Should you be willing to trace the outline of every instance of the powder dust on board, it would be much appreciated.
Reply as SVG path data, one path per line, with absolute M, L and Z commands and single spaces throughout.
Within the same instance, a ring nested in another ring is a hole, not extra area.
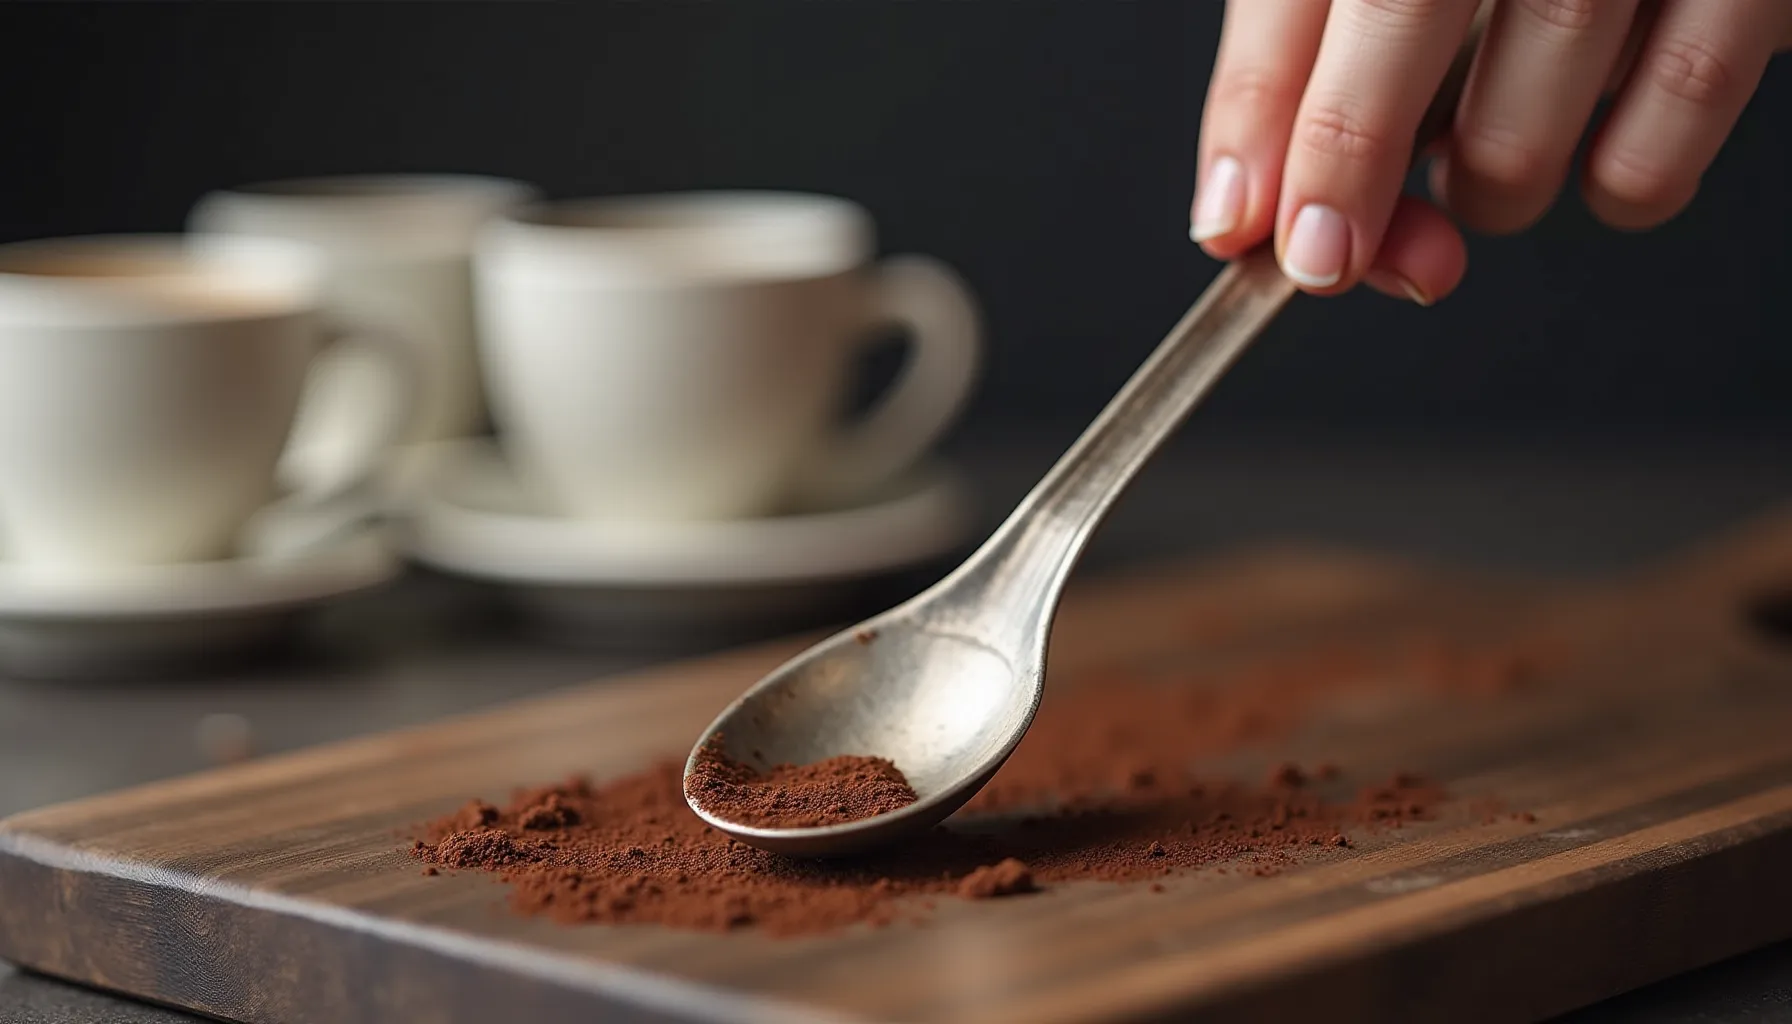
M 1308 860 L 1348 855 L 1352 832 L 1393 828 L 1431 818 L 1447 797 L 1440 786 L 1404 773 L 1347 791 L 1336 766 L 1279 764 L 1259 783 L 1197 777 L 1190 762 L 1286 735 L 1326 698 L 1384 677 L 1337 656 L 1320 656 L 1291 669 L 1287 664 L 1247 686 L 1197 690 L 1121 676 L 1051 694 L 1022 745 L 990 784 L 947 826 L 892 849 L 849 861 L 821 862 L 789 859 L 738 843 L 704 824 L 684 803 L 681 765 L 671 760 L 600 784 L 583 777 L 518 793 L 502 808 L 478 801 L 423 827 L 410 852 L 431 870 L 470 869 L 496 873 L 508 884 L 511 909 L 570 923 L 643 924 L 712 931 L 749 928 L 775 936 L 794 936 L 923 916 L 935 897 L 1007 898 L 1080 880 L 1153 883 L 1201 869 L 1269 876 Z M 828 795 L 828 781 L 848 777 L 875 801 L 912 801 L 912 793 L 889 762 L 856 758 L 762 773 L 726 764 L 710 779 L 774 817 L 791 810 L 800 820 L 853 820 L 867 809 Z M 1502 692 L 1522 676 L 1507 656 L 1458 659 L 1450 674 L 1426 673 L 1426 687 L 1482 694 Z M 802 798 L 771 806 L 774 790 L 754 788 L 774 779 L 794 783 Z

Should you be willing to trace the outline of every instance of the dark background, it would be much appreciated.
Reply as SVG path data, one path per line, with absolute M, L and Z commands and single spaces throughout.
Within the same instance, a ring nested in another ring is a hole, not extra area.
M 1185 237 L 1199 107 L 1217 39 L 1219 0 L 662 2 L 538 4 L 4 4 L 0 25 L 0 239 L 98 231 L 178 229 L 190 203 L 207 188 L 273 177 L 337 172 L 463 170 L 523 177 L 557 196 L 702 187 L 776 187 L 841 193 L 867 204 L 879 219 L 885 249 L 929 251 L 959 266 L 984 299 L 995 355 L 969 429 L 1022 425 L 1068 437 L 1117 386 L 1217 270 Z M 1207 429 L 1262 427 L 1557 434 L 1574 430 L 1631 435 L 1714 431 L 1776 437 L 1792 431 L 1792 61 L 1780 60 L 1690 213 L 1652 235 L 1619 235 L 1596 226 L 1572 196 L 1525 238 L 1473 241 L 1466 287 L 1435 310 L 1420 310 L 1369 294 L 1297 304 L 1246 359 L 1202 413 Z
M 976 465 L 990 494 L 1014 497 L 1112 392 L 1218 269 L 1185 238 L 1198 115 L 1217 37 L 1221 0 L 746 0 L 466 4 L 28 4 L 0 1 L 0 240 L 101 231 L 177 230 L 193 200 L 210 188 L 283 176 L 376 171 L 467 171 L 519 176 L 558 196 L 700 187 L 772 187 L 839 192 L 876 213 L 886 249 L 929 251 L 959 266 L 983 297 L 995 353 L 964 438 L 1028 431 L 1032 446 Z M 1268 431 L 1293 439 L 1283 457 L 1183 461 L 1181 472 L 1149 474 L 1106 535 L 1126 557 L 1287 534 L 1507 565 L 1602 570 L 1666 548 L 1783 497 L 1792 402 L 1792 60 L 1782 57 L 1692 210 L 1662 231 L 1629 237 L 1598 228 L 1572 196 L 1526 237 L 1471 243 L 1471 272 L 1461 293 L 1429 311 L 1370 295 L 1296 303 L 1222 385 L 1187 438 L 1192 446 Z M 240 710 L 272 751 L 417 721 L 593 674 L 589 660 L 497 641 L 424 601 L 419 587 L 374 617 L 345 608 L 373 653 L 322 673 L 308 660 L 244 678 L 124 691 L 5 685 L 0 802 L 8 811 L 200 766 L 186 736 L 202 712 Z M 1583 1021 L 1769 1020 L 1792 1004 L 1792 948 L 1783 945 L 1594 1009 Z M 34 1020 L 163 1020 L 164 1014 L 0 968 L 0 1010 Z M 1327 444 L 1352 430 L 1419 445 L 1447 437 L 1427 459 Z M 1629 459 L 1589 459 L 1565 437 L 1614 436 Z M 1488 459 L 1465 435 L 1521 441 L 1518 457 Z M 1719 447 L 1678 442 L 1716 434 Z

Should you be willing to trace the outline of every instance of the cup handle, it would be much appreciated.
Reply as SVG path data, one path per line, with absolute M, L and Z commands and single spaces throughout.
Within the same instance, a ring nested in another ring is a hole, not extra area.
M 981 321 L 975 298 L 960 276 L 943 262 L 919 254 L 890 257 L 873 271 L 875 322 L 908 326 L 910 351 L 900 374 L 885 395 L 864 417 L 831 440 L 805 478 L 801 496 L 811 503 L 834 504 L 855 500 L 914 463 L 944 432 L 969 398 L 981 364 Z
M 301 558 L 358 529 L 381 513 L 381 501 L 373 484 L 386 453 L 406 436 L 420 403 L 423 364 L 413 343 L 401 332 L 370 327 L 330 325 L 325 345 L 312 361 L 299 413 L 276 475 L 288 495 L 260 509 L 241 529 L 237 546 L 244 555 L 274 560 Z
M 420 408 L 424 366 L 414 342 L 402 331 L 357 323 L 326 325 L 326 345 L 313 360 L 292 437 L 278 467 L 279 482 L 301 502 L 322 504 L 368 489 L 391 450 L 405 438 Z

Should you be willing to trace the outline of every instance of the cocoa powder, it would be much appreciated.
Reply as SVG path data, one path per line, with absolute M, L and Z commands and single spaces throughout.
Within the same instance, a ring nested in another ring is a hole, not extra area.
M 1447 799 L 1442 787 L 1407 773 L 1355 787 L 1338 765 L 1277 763 L 1258 784 L 1198 775 L 1198 762 L 1286 735 L 1337 697 L 1400 686 L 1476 698 L 1491 698 L 1533 681 L 1536 660 L 1498 649 L 1482 652 L 1424 639 L 1389 647 L 1333 646 L 1248 663 L 1203 677 L 1144 671 L 1116 672 L 1053 686 L 1026 739 L 987 787 L 948 824 L 898 848 L 849 862 L 798 862 L 743 845 L 704 825 L 685 804 L 679 763 L 668 761 L 598 785 L 582 778 L 518 793 L 502 808 L 478 801 L 424 827 L 411 852 L 427 867 L 487 870 L 508 883 L 511 908 L 569 923 L 641 924 L 714 931 L 750 928 L 772 935 L 799 935 L 923 916 L 935 896 L 1026 898 L 1023 893 L 1079 881 L 1140 882 L 1159 893 L 1167 880 L 1198 870 L 1268 876 L 1298 864 L 1350 856 L 1352 837 L 1430 819 Z M 847 758 L 801 768 L 780 766 L 762 773 L 718 759 L 701 772 L 692 796 L 700 802 L 733 801 L 728 817 L 757 813 L 763 823 L 849 820 L 914 799 L 893 764 L 869 758 Z M 864 800 L 838 800 L 842 777 Z
M 1385 668 L 1346 654 L 1329 658 L 1311 654 L 1256 665 L 1229 676 L 1224 687 L 1198 687 L 1134 672 L 1052 691 L 1026 739 L 995 778 L 952 823 L 898 849 L 847 863 L 796 862 L 737 843 L 701 823 L 684 803 L 679 764 L 669 761 L 597 786 L 583 779 L 515 794 L 503 809 L 477 801 L 426 827 L 412 852 L 429 866 L 484 869 L 509 881 L 512 908 L 569 922 L 634 923 L 713 931 L 750 927 L 775 935 L 809 934 L 859 923 L 878 925 L 923 913 L 925 897 L 1012 895 L 1076 881 L 1153 882 L 1202 869 L 1266 876 L 1309 860 L 1349 855 L 1350 832 L 1396 828 L 1431 817 L 1446 795 L 1428 781 L 1403 774 L 1352 790 L 1336 765 L 1275 764 L 1261 784 L 1197 777 L 1193 763 L 1286 732 L 1330 698 L 1365 686 L 1386 686 Z M 1413 681 L 1426 689 L 1449 684 L 1427 676 Z
M 1035 885 L 1031 869 L 1028 865 L 1010 856 L 996 864 L 977 868 L 964 877 L 957 887 L 957 894 L 966 899 L 985 899 L 1034 891 Z
M 808 765 L 777 764 L 764 772 L 727 757 L 720 734 L 703 746 L 686 784 L 686 793 L 693 803 L 724 820 L 747 826 L 774 828 L 807 828 L 842 824 L 902 809 L 918 799 L 906 779 L 891 761 L 882 758 L 850 755 L 833 757 Z
M 1144 787 L 1123 793 L 1086 795 L 1050 812 L 967 821 L 965 827 L 936 830 L 896 849 L 847 863 L 791 860 L 738 843 L 704 825 L 683 803 L 680 765 L 670 761 L 596 787 L 584 778 L 516 795 L 493 826 L 458 830 L 457 814 L 435 824 L 413 847 L 413 855 L 434 866 L 491 870 L 510 883 L 510 905 L 520 913 L 546 915 L 564 922 L 648 923 L 688 929 L 721 930 L 752 926 L 774 935 L 800 935 L 863 922 L 881 926 L 915 910 L 904 897 L 953 894 L 976 899 L 1080 880 L 1151 881 L 1218 864 L 1264 876 L 1345 845 L 1342 829 L 1394 827 L 1429 817 L 1442 792 L 1421 780 L 1399 777 L 1365 788 L 1356 800 L 1331 805 L 1305 790 L 1269 790 L 1233 782 Z M 522 829 L 520 816 L 551 797 L 576 808 L 580 823 L 545 832 Z

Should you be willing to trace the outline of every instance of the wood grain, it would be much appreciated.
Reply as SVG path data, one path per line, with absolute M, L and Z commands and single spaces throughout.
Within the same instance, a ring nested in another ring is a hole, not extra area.
M 1766 634 L 1749 609 L 1792 581 L 1792 520 L 1775 520 L 1625 579 L 1573 586 L 1464 576 L 1330 553 L 1273 551 L 1076 588 L 1054 637 L 1050 690 L 1073 687 L 1120 664 L 1165 672 L 1253 663 L 1305 645 L 1422 636 L 1547 643 L 1560 652 L 1523 691 L 1490 698 L 1409 690 L 1330 705 L 1290 735 L 1216 759 L 1209 771 L 1253 773 L 1280 757 L 1339 761 L 1360 777 L 1406 768 L 1444 780 L 1457 801 L 1441 820 L 1359 840 L 1357 847 L 1270 879 L 1206 872 L 1173 881 L 1166 892 L 1089 882 L 997 904 L 943 903 L 928 923 L 797 940 L 679 933 L 653 928 L 566 927 L 503 912 L 501 887 L 477 874 L 425 878 L 402 852 L 404 830 L 465 800 L 581 771 L 610 777 L 682 752 L 720 705 L 798 646 L 794 640 L 581 687 L 505 708 L 34 811 L 0 822 L 0 954 L 37 970 L 230 1019 L 250 1021 L 761 1020 L 1103 1021 L 1157 1019 L 1283 1020 L 1318 1009 L 1330 1020 L 1523 1020 L 1553 1013 L 1792 934 L 1792 638 Z M 1535 814 L 1535 822 L 1473 810 L 1489 798 Z

